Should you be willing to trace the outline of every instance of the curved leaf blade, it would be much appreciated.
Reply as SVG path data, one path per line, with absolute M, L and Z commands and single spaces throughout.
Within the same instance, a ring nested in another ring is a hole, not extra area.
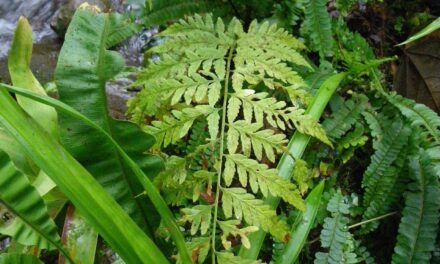
M 57 232 L 57 227 L 49 215 L 46 205 L 35 188 L 31 185 L 26 176 L 17 170 L 9 158 L 4 152 L 0 152 L 0 203 L 6 206 L 6 208 L 14 214 L 15 218 L 0 222 L 0 233 L 12 236 L 21 244 L 30 246 L 36 244 L 39 248 L 52 250 L 57 248 L 63 251 L 60 238 Z

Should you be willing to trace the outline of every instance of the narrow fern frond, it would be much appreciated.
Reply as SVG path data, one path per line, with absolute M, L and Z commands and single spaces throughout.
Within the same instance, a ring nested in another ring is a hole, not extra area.
M 440 118 L 436 113 L 426 106 L 422 104 L 417 103 L 412 100 L 405 98 L 393 92 L 389 94 L 384 94 L 388 101 L 400 110 L 402 114 L 406 117 L 411 121 L 413 126 L 423 128 L 423 138 L 428 142 L 435 145 L 440 145 Z
M 322 125 L 326 131 L 327 135 L 330 139 L 335 140 L 339 139 L 355 124 L 359 117 L 361 112 L 365 109 L 367 98 L 366 96 L 361 95 L 352 98 L 339 105 L 338 110 L 332 114 L 332 116 L 324 121 Z
M 223 212 L 228 219 L 234 215 L 237 219 L 244 219 L 249 224 L 262 228 L 264 231 L 269 232 L 275 237 L 281 241 L 287 241 L 289 238 L 289 229 L 287 225 L 284 221 L 278 219 L 275 210 L 272 209 L 261 200 L 257 199 L 251 194 L 246 192 L 246 190 L 241 188 L 222 188 L 222 192 Z
M 331 55 L 333 44 L 334 46 L 334 41 L 332 37 L 331 19 L 326 7 L 327 1 L 325 0 L 311 0 L 306 2 L 305 7 L 305 19 L 302 25 L 301 29 L 304 35 L 308 36 L 310 40 L 310 46 L 314 51 L 318 51 L 321 58 Z
M 413 181 L 408 187 L 408 191 L 405 194 L 405 207 L 402 213 L 401 223 L 399 225 L 397 241 L 394 251 L 395 253 L 392 258 L 392 263 L 429 263 L 431 258 L 431 254 L 434 249 L 436 238 L 438 232 L 440 215 L 439 211 L 440 209 L 440 188 L 438 178 L 439 172 L 435 170 L 426 152 L 422 151 L 419 155 L 413 156 L 409 160 L 410 175 Z
M 355 248 L 352 235 L 348 231 L 347 225 L 349 220 L 345 215 L 349 214 L 349 205 L 346 198 L 338 190 L 328 203 L 327 210 L 331 213 L 331 217 L 325 218 L 323 228 L 321 232 L 320 239 L 322 247 L 328 249 L 328 252 L 316 252 L 314 264 L 335 263 L 357 263 L 356 255 L 354 252 Z
M 231 154 L 226 156 L 225 168 L 223 176 L 227 187 L 229 186 L 237 173 L 239 181 L 243 187 L 247 186 L 248 182 L 253 192 L 256 193 L 260 190 L 262 194 L 266 197 L 270 194 L 276 197 L 280 197 L 287 202 L 301 210 L 305 209 L 300 193 L 296 186 L 289 181 L 278 176 L 278 171 L 275 169 L 269 169 L 267 165 L 259 163 L 256 161 L 240 154 Z
M 172 116 L 164 116 L 162 121 L 153 121 L 151 126 L 146 126 L 145 131 L 155 136 L 157 141 L 156 144 L 160 146 L 160 145 L 164 144 L 164 148 L 170 144 L 174 143 L 186 135 L 191 127 L 194 121 L 198 118 L 202 116 L 206 116 L 211 114 L 218 109 L 205 105 L 200 105 L 193 108 L 186 108 L 181 111 L 175 110 L 172 111 Z
M 407 144 L 409 136 L 411 132 L 410 128 L 403 123 L 400 119 L 397 119 L 387 130 L 382 140 L 378 143 L 378 147 L 377 149 L 371 158 L 371 162 L 364 174 L 362 182 L 362 186 L 367 189 L 364 196 L 364 205 L 368 206 L 373 198 L 376 190 L 381 179 L 384 177 L 385 173 L 396 159 L 402 150 Z

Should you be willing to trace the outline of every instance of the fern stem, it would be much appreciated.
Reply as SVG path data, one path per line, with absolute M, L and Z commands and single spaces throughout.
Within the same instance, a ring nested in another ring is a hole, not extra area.
M 222 111 L 221 130 L 220 138 L 219 157 L 219 165 L 217 173 L 217 185 L 216 192 L 217 190 L 215 201 L 214 214 L 212 228 L 212 263 L 215 264 L 216 240 L 216 230 L 218 211 L 219 200 L 221 184 L 221 178 L 223 167 L 222 165 L 224 156 L 224 142 L 226 123 L 226 116 L 227 102 L 228 92 L 230 77 L 230 72 L 233 53 L 235 49 L 235 41 L 229 51 L 227 60 L 225 80 L 224 87 L 224 91 Z
M 396 212 L 392 212 L 390 213 L 373 218 L 363 221 L 357 223 L 352 225 L 348 226 L 348 229 L 351 229 L 368 223 L 380 220 L 396 214 L 398 213 Z

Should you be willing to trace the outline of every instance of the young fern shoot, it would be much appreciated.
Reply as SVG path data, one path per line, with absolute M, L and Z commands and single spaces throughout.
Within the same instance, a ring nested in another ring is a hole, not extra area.
M 285 242 L 289 240 L 289 226 L 261 198 L 271 196 L 279 197 L 289 204 L 299 209 L 304 210 L 304 203 L 296 185 L 278 176 L 278 171 L 273 168 L 279 154 L 283 152 L 288 141 L 285 135 L 294 129 L 317 138 L 327 144 L 331 144 L 322 127 L 305 113 L 303 99 L 308 97 L 305 82 L 288 64 L 292 63 L 304 67 L 310 67 L 299 51 L 306 47 L 285 31 L 267 23 L 252 22 L 246 32 L 238 20 L 234 19 L 226 26 L 220 18 L 214 21 L 211 15 L 203 16 L 196 15 L 172 25 L 159 35 L 167 40 L 162 44 L 153 48 L 149 52 L 159 54 L 161 58 L 140 73 L 136 83 L 145 87 L 129 104 L 129 112 L 134 121 L 140 123 L 147 119 L 144 129 L 156 137 L 158 148 L 165 152 L 182 156 L 178 176 L 168 169 L 155 180 L 159 186 L 179 186 L 186 191 L 175 192 L 169 203 L 184 205 L 182 222 L 191 222 L 190 235 L 196 235 L 200 226 L 200 237 L 193 237 L 188 244 L 199 264 L 203 263 L 209 253 L 206 248 L 211 248 L 212 263 L 244 263 L 230 251 L 232 244 L 230 237 L 239 237 L 244 246 L 251 247 L 253 242 L 247 239 L 247 235 L 261 228 L 279 240 Z M 219 238 L 224 246 L 225 252 L 220 249 Z M 211 151 L 208 158 L 204 155 L 207 150 Z M 286 101 L 279 98 L 291 98 Z

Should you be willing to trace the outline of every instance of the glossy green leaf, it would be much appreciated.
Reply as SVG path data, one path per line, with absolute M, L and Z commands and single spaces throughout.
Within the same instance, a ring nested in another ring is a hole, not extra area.
M 105 82 L 111 78 L 123 68 L 124 64 L 122 57 L 117 53 L 106 49 L 107 44 L 116 25 L 112 18 L 113 14 L 95 13 L 88 4 L 83 6 L 76 12 L 66 34 L 64 44 L 60 53 L 55 75 L 56 82 L 60 100 L 74 108 L 96 123 L 120 143 L 130 156 L 134 157 L 148 176 L 155 176 L 163 166 L 161 160 L 154 156 L 142 154 L 154 144 L 154 137 L 142 132 L 138 127 L 131 123 L 123 121 L 115 120 L 109 116 L 105 91 Z M 145 232 L 151 236 L 154 223 L 147 223 L 154 211 L 145 196 L 134 198 L 144 190 L 131 171 L 124 166 L 120 156 L 112 145 L 103 143 L 102 134 L 80 121 L 60 113 L 61 140 L 63 144 L 69 151 L 97 180 Z
M 21 244 L 30 246 L 35 245 L 43 249 L 58 249 L 62 250 L 60 237 L 57 232 L 57 227 L 49 215 L 46 205 L 35 188 L 30 183 L 26 176 L 22 173 L 18 171 L 9 158 L 4 152 L 0 152 L 0 207 L 5 206 L 7 210 L 3 210 L 0 219 L 0 233 L 11 236 Z
M 131 219 L 119 205 L 115 202 L 86 169 L 72 157 L 70 153 L 61 146 L 56 140 L 51 137 L 25 113 L 5 90 L 0 90 L 0 122 L 14 137 L 22 146 L 35 163 L 51 177 L 57 185 L 83 215 L 87 219 L 88 223 L 94 227 L 116 252 L 128 263 L 169 263 L 156 246 Z M 41 95 L 40 98 L 52 99 Z M 30 93 L 25 89 L 21 89 L 25 92 Z M 0 84 L 3 88 L 7 86 Z
M 311 137 L 296 131 L 289 142 L 287 151 L 281 158 L 278 164 L 277 168 L 279 171 L 279 176 L 286 179 L 290 179 L 295 163 L 294 159 L 300 159 L 302 156 L 309 142 Z M 326 80 L 320 87 L 315 96 L 312 102 L 309 106 L 306 112 L 308 114 L 315 120 L 319 120 L 320 117 L 332 96 L 340 84 L 348 74 L 345 72 L 333 75 Z M 266 233 L 261 230 L 250 235 L 250 241 L 252 241 L 252 246 L 249 250 L 243 247 L 240 248 L 240 256 L 247 259 L 255 259 L 257 258 L 263 243 Z M 279 203 L 279 198 L 269 197 L 265 202 L 275 209 Z
M 314 224 L 317 213 L 320 205 L 322 193 L 324 188 L 324 181 L 321 181 L 309 194 L 305 201 L 306 209 L 304 213 L 300 213 L 292 227 L 291 238 L 286 246 L 282 255 L 276 263 L 281 264 L 293 264 L 297 259 L 305 243 L 309 233 Z

